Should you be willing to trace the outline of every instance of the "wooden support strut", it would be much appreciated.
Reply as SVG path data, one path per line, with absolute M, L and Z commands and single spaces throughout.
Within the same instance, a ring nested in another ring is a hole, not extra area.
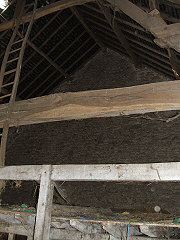
M 51 216 L 52 202 L 53 196 L 53 192 L 54 186 L 51 180 L 51 165 L 44 165 L 42 169 L 40 187 L 39 197 L 38 201 L 37 214 L 35 227 L 34 240 L 49 240 L 50 238 L 50 234 Z
M 70 8 L 72 12 L 81 23 L 86 30 L 89 34 L 102 49 L 105 50 L 106 48 L 104 44 L 102 43 L 98 37 L 99 36 L 97 36 L 92 32 L 94 31 L 91 31 L 89 27 L 86 23 L 83 18 L 78 11 L 76 7 L 72 7 Z
M 154 41 L 156 44 L 163 48 L 172 48 L 179 52 L 180 52 L 180 47 L 179 43 L 180 35 L 180 23 L 170 24 L 168 25 L 160 16 L 160 14 L 157 9 L 156 10 L 149 13 L 147 13 L 137 6 L 131 2 L 127 0 L 106 0 L 114 7 L 120 10 L 139 24 L 148 31 L 152 33 L 155 37 L 156 38 Z
M 113 18 L 110 11 L 110 8 L 105 6 L 105 3 L 102 1 L 98 1 L 98 4 L 104 15 L 107 21 L 113 30 L 119 41 L 125 49 L 127 53 L 130 57 L 135 65 L 136 66 L 140 65 L 139 64 L 139 61 L 137 56 L 135 55 L 130 46 L 127 40 L 122 31 L 118 26 L 118 23 L 116 21 L 115 16 L 113 20 Z

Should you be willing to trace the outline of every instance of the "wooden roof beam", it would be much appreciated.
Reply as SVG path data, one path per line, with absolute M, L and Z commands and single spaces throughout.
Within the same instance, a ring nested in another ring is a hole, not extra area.
M 36 20 L 42 17 L 47 15 L 58 11 L 61 10 L 74 6 L 79 5 L 81 5 L 93 1 L 91 0 L 62 0 L 48 5 L 44 7 L 37 9 L 34 20 Z M 11 19 L 10 21 L 0 24 L 0 32 L 5 30 L 13 28 L 16 24 L 17 23 L 13 20 L 15 19 Z M 30 12 L 22 17 L 22 24 L 23 24 L 30 21 L 32 14 L 32 12 Z
M 163 48 L 170 48 L 174 49 L 179 52 L 180 52 L 180 23 L 170 24 L 168 25 L 160 16 L 160 12 L 156 9 L 149 13 L 147 13 L 137 6 L 131 2 L 127 0 L 107 0 L 110 4 L 111 5 L 118 10 L 118 9 L 123 12 L 143 27 L 154 35 L 156 39 L 154 41 L 156 44 Z
M 149 112 L 163 111 L 176 110 L 180 110 L 180 81 L 169 81 L 122 88 L 87 91 L 71 93 L 60 93 L 42 97 L 16 102 L 10 120 L 10 126 L 33 124 L 40 123 L 76 119 L 81 119 L 101 117 L 108 117 L 125 115 L 136 114 L 141 114 Z M 0 107 L 0 128 L 7 119 L 7 111 L 8 105 L 3 103 Z
M 139 59 L 134 53 L 131 48 L 124 34 L 120 28 L 119 28 L 115 18 L 113 20 L 112 14 L 111 16 L 110 8 L 105 6 L 105 3 L 102 1 L 98 1 L 98 4 L 106 19 L 109 24 L 113 30 L 119 41 L 122 45 L 126 51 L 128 55 L 129 55 L 136 67 L 137 66 L 140 64 Z
M 58 71 L 62 74 L 65 78 L 68 77 L 68 73 L 67 75 L 64 70 L 57 64 L 47 55 L 41 50 L 37 47 L 29 40 L 27 40 L 27 44 L 31 47 L 39 54 L 45 59 Z
M 72 7 L 70 8 L 72 12 L 81 23 L 86 30 L 89 34 L 99 46 L 100 47 L 104 50 L 106 49 L 105 45 L 103 44 L 96 34 L 94 34 L 86 23 L 82 16 L 80 14 L 76 7 Z

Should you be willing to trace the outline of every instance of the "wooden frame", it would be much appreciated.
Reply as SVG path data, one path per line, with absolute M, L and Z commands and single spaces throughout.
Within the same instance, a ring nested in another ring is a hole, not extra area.
M 52 239 L 59 239 L 57 234 L 62 234 L 63 230 L 53 230 L 57 232 L 53 234 L 51 230 L 51 222 L 53 221 L 57 222 L 63 219 L 77 219 L 82 220 L 80 216 L 81 208 L 74 207 L 74 209 L 67 206 L 58 206 L 52 209 L 53 187 L 53 181 L 152 181 L 150 182 L 156 181 L 160 182 L 169 181 L 180 181 L 180 162 L 175 162 L 171 163 L 138 164 L 113 164 L 91 165 L 44 165 L 39 166 L 35 165 L 27 166 L 12 166 L 0 168 L 0 180 L 35 180 L 37 181 L 41 180 L 40 185 L 39 199 L 38 202 L 37 213 L 21 212 L 0 209 L 0 219 L 4 219 L 6 223 L 8 221 L 14 216 L 18 216 L 15 226 L 1 227 L 0 223 L 0 232 L 2 231 L 10 233 L 11 238 L 15 233 L 20 232 L 28 235 L 30 239 L 39 240 L 49 240 L 52 234 L 58 238 L 54 237 Z M 131 221 L 131 225 L 142 225 L 157 226 L 180 227 L 178 224 L 173 223 L 173 215 L 160 216 L 155 222 L 153 220 L 147 221 L 147 215 L 143 215 L 146 219 L 146 223 L 142 222 L 142 215 L 139 221 L 133 212 L 133 216 L 124 217 L 123 213 L 115 217 L 107 221 L 127 224 Z M 102 222 L 106 221 L 95 217 L 92 220 L 93 210 L 86 211 L 87 219 L 83 216 L 83 221 Z M 34 236 L 32 239 L 33 233 L 33 226 L 35 223 L 35 229 Z M 19 225 L 18 218 L 23 224 L 23 226 Z M 51 219 L 51 210 L 54 215 Z M 57 217 L 59 213 L 62 217 Z M 88 213 L 89 214 L 90 220 L 88 220 Z M 31 218 L 27 218 L 30 214 Z M 64 235 L 68 233 L 64 231 Z M 94 211 L 98 212 L 98 210 L 94 210 Z
M 180 81 L 156 83 L 118 89 L 110 89 L 73 93 L 62 93 L 25 101 L 14 103 L 11 116 L 7 114 L 9 106 L 5 104 L 0 106 L 0 128 L 8 121 L 10 126 L 40 123 L 64 120 L 92 118 L 97 117 L 108 117 L 158 111 L 176 110 L 180 110 Z M 180 162 L 169 163 L 131 164 L 112 164 L 90 165 L 74 165 L 14 166 L 0 168 L 0 180 L 31 180 L 40 181 L 40 188 L 37 212 L 31 215 L 36 217 L 34 236 L 33 235 L 33 226 L 28 227 L 29 231 L 26 232 L 28 239 L 41 240 L 49 240 L 51 233 L 56 240 L 57 230 L 55 234 L 51 228 L 51 216 L 54 181 L 128 181 L 155 182 L 180 181 Z M 133 14 L 128 12 L 132 7 L 140 18 L 135 18 L 136 21 L 155 35 L 156 37 L 165 41 L 168 36 L 175 32 L 179 25 L 172 25 L 173 29 L 169 29 L 166 24 L 160 17 L 147 14 L 135 7 L 129 1 L 123 0 L 120 2 L 113 0 L 113 4 L 115 3 L 121 10 L 134 19 Z M 38 10 L 34 19 L 36 19 L 56 11 L 72 6 L 89 2 L 89 0 L 62 0 Z M 113 27 L 118 39 L 123 43 L 126 50 L 129 49 L 129 43 L 125 45 L 125 39 L 122 31 L 118 29 L 116 25 L 111 25 L 111 19 L 108 12 L 104 9 L 106 18 L 111 26 Z M 40 54 L 63 75 L 66 77 L 66 73 L 59 69 L 59 66 L 33 44 L 29 40 L 28 44 L 36 50 Z M 179 227 L 179 225 L 172 223 L 172 219 L 169 221 L 145 223 L 146 225 L 157 226 Z M 0 31 L 13 27 L 17 22 L 10 21 L 0 25 Z M 88 27 L 75 8 L 72 8 L 73 13 L 78 17 L 86 30 Z M 9 239 L 14 239 L 14 229 L 11 225 L 6 228 L 9 235 Z M 130 219 L 122 219 L 109 220 L 128 224 Z M 89 34 L 93 37 L 100 46 L 104 45 L 88 30 Z M 140 221 L 135 220 L 130 224 L 135 225 L 140 225 L 145 224 Z M 30 14 L 23 17 L 23 21 L 29 21 Z M 52 219 L 60 220 L 64 217 L 52 216 Z M 64 219 L 72 219 L 73 216 L 65 216 Z M 96 222 L 102 222 L 102 219 L 92 219 Z M 106 239 L 106 236 L 97 236 L 97 238 Z M 25 232 L 20 226 L 17 231 Z M 58 234 L 65 234 L 61 229 Z M 135 55 L 128 50 L 129 55 Z M 18 211 L 18 217 L 22 217 Z M 151 21 L 150 26 L 147 19 Z M 156 43 L 160 44 L 159 39 Z M 171 45 L 176 49 L 177 46 Z M 158 28 L 155 26 L 158 22 Z M 170 45 L 167 40 L 166 44 Z M 0 232 L 2 226 L 0 224 Z M 97 44 L 95 43 L 92 48 Z
M 61 0 L 63 1 L 59 1 L 46 6 L 42 8 L 40 8 L 36 11 L 35 20 L 42 17 L 57 11 L 74 6 L 84 4 L 93 0 Z M 11 20 L 4 23 L 0 24 L 0 32 L 9 29 L 11 29 L 16 23 L 14 20 L 14 19 Z M 31 12 L 22 17 L 22 23 L 29 22 L 32 14 Z

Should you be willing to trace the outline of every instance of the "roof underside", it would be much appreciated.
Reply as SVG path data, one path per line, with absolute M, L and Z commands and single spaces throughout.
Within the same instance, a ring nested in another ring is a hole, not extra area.
M 108 21 L 99 5 L 95 2 L 91 2 L 77 7 L 56 12 L 45 16 L 35 21 L 29 39 L 36 48 L 36 50 L 28 43 L 25 51 L 23 63 L 18 90 L 18 98 L 26 99 L 47 94 L 60 83 L 67 79 L 101 49 L 100 47 L 109 48 L 124 55 L 130 55 L 123 43 L 119 39 L 112 26 Z M 132 54 L 138 58 L 139 62 L 147 65 L 167 75 L 171 79 L 175 78 L 172 69 L 167 50 L 159 47 L 154 42 L 154 36 L 125 14 L 119 11 L 113 11 L 113 6 L 110 8 L 111 18 L 115 21 L 117 26 L 123 34 Z M 180 5 L 175 4 L 170 1 L 162 0 L 158 0 L 161 16 L 168 24 L 180 22 Z M 0 61 L 1 63 L 7 45 L 13 30 L 7 30 L 0 33 Z M 149 0 L 130 0 L 147 12 L 150 12 Z M 15 7 L 15 3 L 2 14 L 7 20 L 12 18 Z M 48 2 L 43 0 L 38 0 L 38 8 L 55 1 Z M 21 28 L 21 33 L 26 27 L 25 23 Z M 179 54 L 174 51 L 177 59 L 180 59 Z M 3 91 L 8 92 L 8 85 Z M 13 68 L 13 62 L 9 68 Z M 9 82 L 10 78 L 5 81 Z

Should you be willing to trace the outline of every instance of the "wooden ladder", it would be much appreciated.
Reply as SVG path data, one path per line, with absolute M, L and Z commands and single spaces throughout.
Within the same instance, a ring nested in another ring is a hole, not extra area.
M 10 116 L 16 99 L 17 90 L 20 76 L 22 63 L 25 49 L 28 38 L 32 27 L 37 6 L 37 0 L 33 0 L 33 4 L 25 4 L 25 1 L 21 1 L 20 4 L 21 8 L 18 15 L 16 19 L 16 27 L 15 27 L 5 53 L 1 68 L 0 77 L 0 103 L 8 103 L 7 118 L 3 125 L 3 127 L 0 131 L 0 167 L 3 167 L 5 162 L 6 145 L 9 127 L 10 122 L 9 121 Z M 22 23 L 22 17 L 27 11 L 28 8 L 33 6 L 32 15 L 29 23 L 23 35 L 19 31 L 20 26 Z

